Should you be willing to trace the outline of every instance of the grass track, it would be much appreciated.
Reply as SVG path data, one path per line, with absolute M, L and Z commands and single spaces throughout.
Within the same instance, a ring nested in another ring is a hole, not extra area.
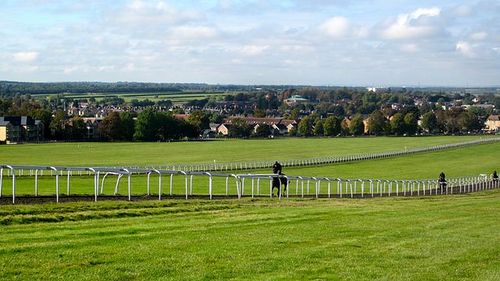
M 98 100 L 101 100 L 107 97 L 116 97 L 123 98 L 127 103 L 133 99 L 141 100 L 148 99 L 154 101 L 165 100 L 170 100 L 174 102 L 178 102 L 182 101 L 187 102 L 196 99 L 202 99 L 212 97 L 216 97 L 230 95 L 233 93 L 217 92 L 205 92 L 201 91 L 185 92 L 180 92 L 176 91 L 174 92 L 156 92 L 134 93 L 90 93 L 86 93 L 76 94 L 78 93 L 65 94 L 64 96 L 68 98 L 77 99 L 85 99 L 94 98 Z M 52 95 L 44 94 L 34 95 L 34 97 L 38 99 L 42 99 L 46 98 Z
M 9 164 L 15 164 L 93 166 L 162 165 L 184 163 L 204 163 L 216 161 L 220 162 L 239 161 L 243 162 L 269 160 L 299 159 L 326 156 L 336 156 L 375 152 L 402 150 L 406 147 L 426 147 L 434 145 L 461 142 L 478 139 L 478 136 L 443 136 L 439 137 L 413 137 L 409 138 L 399 137 L 345 138 L 287 138 L 271 140 L 228 140 L 197 142 L 156 143 L 61 143 L 10 145 L 0 146 L 0 163 Z
M 34 206 L 0 206 L 2 216 L 24 217 L 27 224 L 17 224 L 23 221 L 0 227 L 0 280 L 76 280 L 211 280 L 215 279 L 258 280 L 468 280 L 500 280 L 500 239 L 498 235 L 500 224 L 500 192 L 496 190 L 475 194 L 422 198 L 380 198 L 372 200 L 292 200 L 280 202 L 269 200 L 167 202 L 144 202 L 128 203 L 120 202 L 80 203 Z M 26 220 L 34 216 L 59 218 L 60 222 L 41 223 Z
M 285 168 L 284 173 L 290 175 L 339 177 L 344 178 L 407 179 L 436 179 L 440 172 L 444 171 L 448 177 L 474 176 L 483 173 L 491 173 L 495 170 L 500 171 L 500 143 L 492 143 L 465 147 L 429 153 L 421 153 L 392 158 L 313 167 L 301 167 Z M 93 194 L 93 177 L 71 177 L 71 194 Z M 17 195 L 34 195 L 34 177 L 17 177 Z M 55 194 L 54 177 L 46 176 L 39 178 L 39 195 L 50 195 Z M 194 194 L 203 195 L 208 195 L 208 177 L 194 177 Z M 132 180 L 133 194 L 146 194 L 146 176 L 134 176 Z M 225 178 L 214 178 L 214 194 L 219 195 L 225 194 Z M 185 194 L 183 176 L 175 176 L 173 194 Z M 105 194 L 112 194 L 117 177 L 111 176 L 106 180 L 104 190 Z M 4 184 L 3 195 L 8 197 L 11 193 L 11 178 L 4 176 Z M 151 188 L 152 194 L 158 194 L 158 177 L 154 175 L 151 178 Z M 162 183 L 163 193 L 168 193 L 169 187 L 168 177 L 164 176 Z M 126 179 L 122 178 L 120 185 L 120 193 L 125 195 L 127 190 Z M 60 184 L 61 193 L 66 193 L 66 177 L 60 177 Z M 270 173 L 270 170 L 252 170 L 250 171 L 232 171 L 238 173 Z M 266 183 L 262 183 L 261 195 L 270 194 Z M 229 193 L 235 196 L 236 190 L 231 179 Z M 245 194 L 250 194 L 249 182 Z
M 367 179 L 371 178 L 382 179 L 436 179 L 441 171 L 444 171 L 448 177 L 456 177 L 477 175 L 481 173 L 486 173 L 490 174 L 495 170 L 500 171 L 500 142 L 490 144 L 485 144 L 465 147 L 428 153 L 421 153 L 392 158 L 346 163 L 339 165 L 327 165 L 316 167 L 294 167 L 286 169 L 285 173 L 292 175 L 323 176 L 350 178 L 362 178 Z M 260 172 L 266 172 L 262 170 Z

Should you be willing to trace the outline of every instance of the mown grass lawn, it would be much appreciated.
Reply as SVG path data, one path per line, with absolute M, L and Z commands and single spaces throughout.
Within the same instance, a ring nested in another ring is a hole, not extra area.
M 494 190 L 473 194 L 419 198 L 379 198 L 367 200 L 273 200 L 193 201 L 73 203 L 40 205 L 0 206 L 2 221 L 0 228 L 0 280 L 206 280 L 223 279 L 248 280 L 500 280 L 500 237 L 498 233 L 500 226 L 500 191 Z
M 323 176 L 346 178 L 405 179 L 437 179 L 440 172 L 443 171 L 449 177 L 477 176 L 480 174 L 490 174 L 495 170 L 500 171 L 500 142 L 496 143 L 477 145 L 428 153 L 421 153 L 392 158 L 381 159 L 344 163 L 337 165 L 331 165 L 285 168 L 284 173 L 292 175 Z M 265 170 L 261 170 L 258 172 L 265 172 Z
M 435 152 L 414 154 L 398 157 L 320 166 L 298 167 L 285 167 L 283 171 L 286 175 L 305 176 L 323 176 L 332 178 L 371 179 L 436 179 L 441 171 L 445 172 L 448 177 L 478 176 L 480 174 L 490 174 L 495 170 L 500 171 L 500 143 L 492 143 L 465 147 Z M 93 194 L 93 177 L 89 176 L 84 177 L 72 176 L 71 181 L 71 194 Z M 34 176 L 29 177 L 17 177 L 17 195 L 34 195 Z M 50 195 L 55 194 L 55 180 L 53 176 L 39 177 L 39 195 Z M 193 177 L 193 193 L 200 195 L 208 195 L 208 177 Z M 146 194 L 146 175 L 132 177 L 132 194 Z M 173 183 L 173 194 L 185 194 L 184 176 L 175 176 Z M 214 195 L 225 195 L 225 178 L 214 178 Z M 105 182 L 104 193 L 112 195 L 116 181 L 116 176 L 108 176 Z M 11 179 L 4 170 L 3 189 L 2 195 L 7 196 L 11 195 Z M 151 194 L 158 194 L 158 175 L 151 175 Z M 169 176 L 162 176 L 162 193 L 167 194 L 169 190 Z M 122 177 L 119 187 L 119 194 L 126 194 L 127 190 L 126 177 Z M 226 173 L 271 173 L 271 170 L 250 170 L 248 171 L 229 171 Z M 60 180 L 60 190 L 62 194 L 66 193 L 67 180 L 64 175 Z M 237 194 L 234 181 L 230 179 L 229 195 Z M 261 191 L 263 195 L 269 194 L 268 183 L 263 180 Z M 251 194 L 250 182 L 246 182 L 245 195 Z M 292 182 L 292 193 L 296 191 Z
M 131 166 L 160 165 L 204 163 L 237 161 L 241 162 L 301 159 L 328 156 L 337 156 L 376 152 L 402 150 L 406 148 L 421 147 L 474 140 L 481 138 L 480 136 L 439 136 L 437 137 L 374 137 L 352 138 L 286 138 L 270 140 L 225 140 L 196 142 L 150 143 L 57 143 L 38 144 L 6 145 L 0 146 L 0 163 L 5 164 L 59 165 L 82 166 Z

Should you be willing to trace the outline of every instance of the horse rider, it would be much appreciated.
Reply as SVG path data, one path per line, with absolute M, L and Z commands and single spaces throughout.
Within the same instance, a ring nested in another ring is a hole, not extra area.
M 273 192 L 275 187 L 276 188 L 278 189 L 278 196 L 280 195 L 281 191 L 281 185 L 284 185 L 284 189 L 286 192 L 287 184 L 287 180 L 283 177 L 280 175 L 284 175 L 282 172 L 282 165 L 277 161 L 276 160 L 272 167 L 273 174 L 279 175 L 279 176 L 273 177 Z
M 281 175 L 282 173 L 282 165 L 277 161 L 273 164 L 272 169 L 274 174 L 276 174 Z
M 439 185 L 441 189 L 441 193 L 442 192 L 444 188 L 445 188 L 447 184 L 446 177 L 444 173 L 445 172 L 441 172 L 439 176 Z

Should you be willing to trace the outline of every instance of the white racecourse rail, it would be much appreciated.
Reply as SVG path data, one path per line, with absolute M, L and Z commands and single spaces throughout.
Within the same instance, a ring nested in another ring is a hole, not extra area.
M 284 167 L 303 166 L 312 166 L 317 165 L 341 163 L 393 157 L 423 152 L 429 152 L 481 144 L 492 143 L 500 141 L 500 137 L 488 137 L 477 140 L 449 144 L 437 145 L 428 147 L 416 148 L 410 148 L 402 150 L 376 153 L 369 153 L 341 156 L 329 156 L 303 159 L 285 160 L 276 159 L 272 161 L 233 162 L 221 162 L 188 164 L 178 164 L 151 166 L 149 168 L 169 170 L 196 171 L 222 171 L 245 170 L 271 168 L 273 165 L 275 160 L 279 160 Z
M 170 197 L 181 196 L 186 199 L 193 197 L 193 177 L 203 177 L 208 179 L 208 185 L 203 187 L 208 192 L 201 195 L 213 200 L 214 194 L 214 178 L 220 178 L 225 179 L 225 193 L 217 196 L 246 197 L 276 196 L 280 199 L 284 197 L 349 198 L 355 198 L 390 196 L 417 196 L 474 192 L 499 187 L 499 180 L 485 174 L 474 176 L 450 178 L 445 182 L 429 179 L 394 180 L 386 179 L 348 179 L 329 177 L 317 177 L 265 174 L 233 174 L 217 173 L 209 171 L 190 171 L 149 169 L 143 168 L 87 167 L 38 166 L 24 165 L 0 165 L 0 200 L 3 196 L 4 177 L 11 177 L 11 196 L 13 205 L 16 201 L 16 177 L 32 177 L 34 186 L 32 197 L 38 197 L 39 176 L 54 177 L 55 199 L 58 203 L 61 195 L 60 182 L 60 177 L 66 177 L 66 188 L 65 197 L 78 196 L 71 193 L 71 177 L 92 175 L 93 180 L 92 191 L 95 202 L 103 194 L 105 181 L 108 176 L 117 176 L 113 194 L 117 196 L 120 180 L 125 176 L 127 180 L 127 198 L 131 201 L 133 190 L 132 176 L 136 175 L 135 180 L 141 179 L 146 181 L 146 193 L 141 195 L 151 195 L 151 174 L 158 175 L 157 193 L 158 201 L 165 195 Z M 183 193 L 174 195 L 173 189 L 174 176 L 181 177 L 183 181 Z M 274 196 L 273 181 L 277 179 L 286 182 L 286 190 L 282 184 Z M 169 186 L 168 193 L 164 193 L 162 180 L 165 176 L 169 179 Z M 262 191 L 268 188 L 268 193 Z M 7 171 L 5 176 L 3 170 Z M 234 192 L 229 192 L 233 188 Z M 246 190 L 250 189 L 249 194 Z

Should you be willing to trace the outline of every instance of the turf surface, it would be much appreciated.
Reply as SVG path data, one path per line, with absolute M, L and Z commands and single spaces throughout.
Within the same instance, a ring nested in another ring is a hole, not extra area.
M 461 142 L 480 139 L 480 136 L 440 136 L 438 137 L 376 137 L 354 138 L 288 138 L 269 140 L 227 140 L 196 142 L 155 143 L 56 143 L 38 144 L 6 145 L 0 146 L 0 163 L 7 164 L 94 166 L 168 165 L 182 163 L 189 164 L 237 161 L 246 162 L 268 160 L 266 161 L 293 159 L 303 159 L 326 156 L 337 156 L 376 152 L 403 150 L 407 148 L 418 147 L 427 147 L 435 145 Z
M 274 200 L 211 201 L 194 201 L 70 203 L 56 205 L 0 206 L 0 212 L 3 219 L 0 228 L 0 280 L 212 280 L 216 279 L 255 280 L 500 280 L 500 240 L 498 233 L 500 226 L 500 190 L 472 194 L 420 198 L 380 198 L 369 200 L 287 200 L 279 202 Z
M 475 176 L 482 174 L 490 174 L 495 170 L 500 171 L 500 143 L 491 143 L 433 152 L 414 154 L 391 158 L 361 161 L 331 165 L 303 167 L 285 167 L 283 171 L 286 175 L 305 176 L 323 176 L 332 178 L 397 179 L 436 179 L 441 171 L 445 172 L 448 178 L 452 177 Z M 71 194 L 93 194 L 93 177 L 89 176 L 82 177 L 74 176 L 71 180 Z M 17 178 L 17 195 L 34 195 L 34 176 L 26 176 Z M 39 177 L 39 195 L 50 195 L 55 194 L 54 176 Z M 208 178 L 198 176 L 193 178 L 194 195 L 208 195 Z M 133 176 L 132 181 L 132 194 L 146 194 L 146 176 Z M 184 176 L 175 176 L 173 183 L 173 194 L 185 194 Z M 225 195 L 225 178 L 215 178 L 213 191 L 215 195 Z M 114 187 L 116 182 L 116 176 L 108 176 L 105 182 L 104 194 L 113 194 Z M 4 170 L 3 189 L 3 195 L 8 197 L 11 193 L 11 178 L 7 176 Z M 158 176 L 151 175 L 151 194 L 158 194 Z M 167 194 L 169 190 L 169 176 L 162 176 L 162 193 Z M 60 179 L 60 193 L 65 195 L 67 187 L 67 178 L 63 175 Z M 226 173 L 264 173 L 269 174 L 271 170 L 251 170 L 247 171 L 229 171 Z M 120 181 L 119 193 L 123 195 L 128 191 L 125 177 Z M 269 194 L 268 183 L 263 181 L 261 191 L 262 196 Z M 230 179 L 229 194 L 236 195 L 234 180 Z M 245 193 L 247 196 L 251 193 L 249 180 L 247 181 Z

